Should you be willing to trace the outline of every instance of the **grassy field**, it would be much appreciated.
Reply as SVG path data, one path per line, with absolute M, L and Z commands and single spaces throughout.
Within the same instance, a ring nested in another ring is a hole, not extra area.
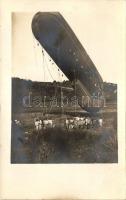
M 109 114 L 103 116 L 103 128 L 77 129 L 69 131 L 63 127 L 63 121 L 66 115 L 59 116 L 61 115 L 50 114 L 49 117 L 51 119 L 55 119 L 58 125 L 54 128 L 49 128 L 45 130 L 41 130 L 38 134 L 35 130 L 33 120 L 34 122 L 34 117 L 41 115 L 41 113 L 30 113 L 26 115 L 24 114 L 18 116 L 14 116 L 21 120 L 23 127 L 19 128 L 25 134 L 25 139 L 21 146 L 18 150 L 19 153 L 23 151 L 27 158 L 27 160 L 18 161 L 18 159 L 13 159 L 15 153 L 16 155 L 16 149 L 12 156 L 12 162 L 17 163 L 118 163 L 118 153 L 117 132 L 117 124 L 115 114 Z M 14 130 L 12 127 L 12 132 L 15 132 L 14 134 L 17 134 Z
M 31 152 L 31 156 L 30 158 L 32 163 L 110 163 L 117 162 L 117 138 L 115 132 L 110 129 L 102 129 L 96 131 L 92 130 L 74 131 L 68 132 L 61 129 L 54 129 L 52 130 L 47 130 L 42 133 L 38 135 L 32 135 L 31 140 L 31 144 L 29 143 L 30 147 L 33 151 Z

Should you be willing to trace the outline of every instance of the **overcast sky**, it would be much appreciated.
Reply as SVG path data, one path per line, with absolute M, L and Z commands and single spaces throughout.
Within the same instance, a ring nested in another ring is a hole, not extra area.
M 104 81 L 118 83 L 119 77 L 118 73 L 122 66 L 124 50 L 124 31 L 123 14 L 121 5 L 116 1 L 110 1 L 107 3 L 108 1 L 95 1 L 84 1 L 78 7 L 74 7 L 74 5 L 70 8 L 70 4 L 68 4 L 68 7 L 59 6 L 58 11 L 61 13 L 73 30 L 97 68 L 101 75 Z M 41 45 L 38 46 L 36 41 L 32 33 L 31 26 L 32 17 L 33 17 L 35 13 L 13 13 L 12 20 L 12 76 L 39 81 L 46 81 L 61 80 L 65 79 L 65 76 L 62 77 L 62 73 L 59 73 L 56 65 L 49 61 L 49 57 L 45 52 L 44 61 L 41 52 Z M 55 11 L 53 6 L 48 11 Z

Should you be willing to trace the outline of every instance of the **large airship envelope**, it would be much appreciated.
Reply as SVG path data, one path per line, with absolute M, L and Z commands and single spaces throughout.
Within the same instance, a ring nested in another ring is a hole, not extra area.
M 60 13 L 56 12 L 37 12 L 33 18 L 32 23 L 32 31 L 35 37 L 50 56 L 55 62 L 61 70 L 71 82 L 74 88 L 76 88 L 76 94 L 78 98 L 79 104 L 81 107 L 87 110 L 91 110 L 91 107 L 95 107 L 93 101 L 94 103 L 94 98 L 98 97 L 98 104 L 95 110 L 101 107 L 102 102 L 101 98 L 103 94 L 102 91 L 103 81 L 98 71 L 90 58 L 82 45 L 68 24 Z

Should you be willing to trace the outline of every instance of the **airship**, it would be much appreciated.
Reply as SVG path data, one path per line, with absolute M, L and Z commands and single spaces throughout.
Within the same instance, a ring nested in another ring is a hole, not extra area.
M 76 90 L 76 94 L 78 98 L 79 104 L 82 108 L 90 112 L 96 112 L 100 110 L 103 106 L 103 80 L 99 72 L 79 40 L 67 22 L 62 15 L 58 12 L 37 12 L 33 17 L 31 25 L 32 31 L 34 36 L 45 50 L 50 56 L 60 69 L 64 73 L 71 83 L 72 87 Z

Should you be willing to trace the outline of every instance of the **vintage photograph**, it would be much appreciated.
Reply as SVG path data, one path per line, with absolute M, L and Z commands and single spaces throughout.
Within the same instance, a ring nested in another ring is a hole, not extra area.
M 46 12 L 39 11 L 34 13 L 16 12 L 12 12 L 12 73 L 11 102 L 12 106 L 11 113 L 11 164 L 55 164 L 66 163 L 64 164 L 80 163 L 84 164 L 88 163 L 92 164 L 99 163 L 118 163 L 118 149 L 117 116 L 117 95 L 118 87 L 116 77 L 114 73 L 114 62 L 108 67 L 104 67 L 108 64 L 106 56 L 101 57 L 102 51 L 102 45 L 107 46 L 107 42 L 101 43 L 102 39 L 94 34 L 89 23 L 91 21 L 81 14 L 69 16 L 72 13 L 62 13 L 54 11 Z M 92 45 L 90 39 L 90 35 L 94 35 L 97 45 L 101 47 L 101 52 L 97 57 L 101 58 L 101 63 L 96 62 L 96 49 L 91 49 Z M 93 51 L 89 54 L 88 49 Z M 77 31 L 77 26 L 81 28 Z

